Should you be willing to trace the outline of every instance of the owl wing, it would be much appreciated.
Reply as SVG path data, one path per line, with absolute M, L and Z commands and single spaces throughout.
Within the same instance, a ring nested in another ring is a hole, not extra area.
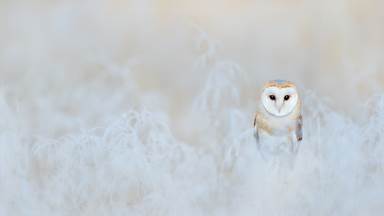
M 254 136 L 257 142 L 258 144 L 259 142 L 259 133 L 257 123 L 258 114 L 256 113 L 254 120 Z
M 298 118 L 296 125 L 296 135 L 297 141 L 302 141 L 303 137 L 302 126 L 303 128 L 303 119 L 301 115 Z

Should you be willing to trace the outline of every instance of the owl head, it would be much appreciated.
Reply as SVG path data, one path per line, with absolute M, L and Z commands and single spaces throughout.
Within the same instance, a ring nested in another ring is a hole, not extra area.
M 262 104 L 267 112 L 272 115 L 278 117 L 283 117 L 288 115 L 293 112 L 299 103 L 299 96 L 296 87 L 292 82 L 281 80 L 275 80 L 269 82 L 265 84 L 261 97 Z

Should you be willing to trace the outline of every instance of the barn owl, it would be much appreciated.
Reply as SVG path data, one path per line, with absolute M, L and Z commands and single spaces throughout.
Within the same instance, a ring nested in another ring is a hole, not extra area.
M 261 95 L 260 102 L 254 121 L 254 128 L 255 130 L 254 134 L 259 147 L 269 141 L 275 142 L 276 139 L 284 140 L 283 142 L 288 143 L 288 148 L 291 153 L 297 153 L 299 145 L 303 138 L 302 131 L 303 122 L 301 112 L 301 101 L 296 87 L 292 82 L 281 80 L 274 80 L 265 84 Z

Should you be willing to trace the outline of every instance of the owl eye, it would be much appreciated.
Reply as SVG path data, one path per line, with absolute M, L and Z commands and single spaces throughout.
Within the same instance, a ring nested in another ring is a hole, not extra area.
M 284 98 L 285 101 L 289 100 L 290 98 L 289 94 L 288 96 L 287 94 Z
M 276 101 L 276 96 L 274 95 L 270 95 L 269 98 L 274 101 L 275 99 Z

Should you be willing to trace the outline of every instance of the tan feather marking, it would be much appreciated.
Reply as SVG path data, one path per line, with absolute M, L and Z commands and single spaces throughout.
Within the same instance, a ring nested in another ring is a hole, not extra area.
M 285 88 L 296 87 L 295 84 L 289 81 L 286 81 L 282 83 L 275 81 L 271 81 L 267 83 L 266 83 L 264 87 L 265 88 L 270 87 Z
M 266 119 L 259 113 L 256 114 L 255 122 L 255 126 L 257 123 L 257 127 L 260 129 L 261 129 L 269 134 L 272 134 L 273 130 L 272 129 L 269 125 Z

